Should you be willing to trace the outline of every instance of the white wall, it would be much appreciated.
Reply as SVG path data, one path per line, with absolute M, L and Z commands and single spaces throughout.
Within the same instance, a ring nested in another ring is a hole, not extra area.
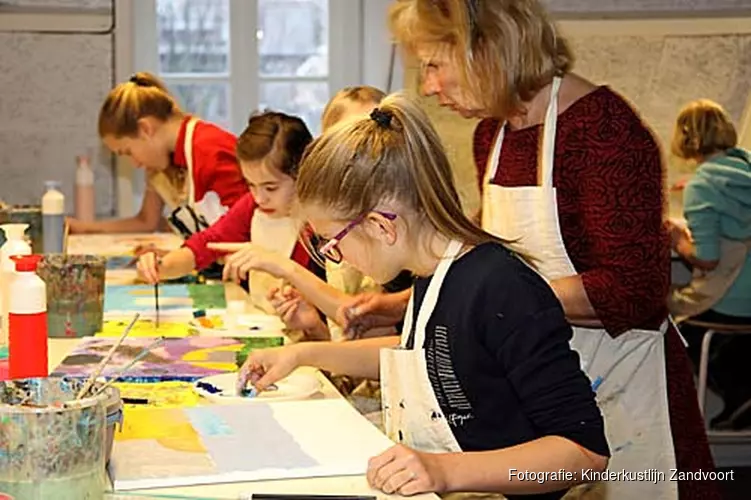
M 386 89 L 389 82 L 389 72 L 391 63 L 392 47 L 387 26 L 387 9 L 392 0 L 363 0 L 363 10 L 364 26 L 362 56 L 363 60 L 363 73 L 362 84 L 372 85 L 385 91 L 389 90 L 394 91 L 401 89 L 404 83 L 404 73 L 402 65 L 397 56 L 394 66 L 391 89 Z

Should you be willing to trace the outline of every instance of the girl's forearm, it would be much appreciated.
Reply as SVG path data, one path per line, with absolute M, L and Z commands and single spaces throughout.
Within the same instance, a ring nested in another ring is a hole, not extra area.
M 500 492 L 504 494 L 535 494 L 561 490 L 587 481 L 586 475 L 582 476 L 582 471 L 602 471 L 607 467 L 608 459 L 587 450 L 565 438 L 557 436 L 547 436 L 527 443 L 503 449 L 484 452 L 471 452 L 447 454 L 442 461 L 448 491 Z
M 158 269 L 160 280 L 166 280 L 175 279 L 190 274 L 195 268 L 196 263 L 194 254 L 188 247 L 182 247 L 170 252 L 162 257 Z
M 290 260 L 287 270 L 282 278 L 289 282 L 305 299 L 330 318 L 335 318 L 338 309 L 348 296 L 342 292 L 320 279 L 310 271 L 295 262 Z
M 334 373 L 372 379 L 378 379 L 380 366 L 380 349 L 397 346 L 400 337 L 390 336 L 343 342 L 313 342 L 297 344 L 300 365 L 310 366 Z

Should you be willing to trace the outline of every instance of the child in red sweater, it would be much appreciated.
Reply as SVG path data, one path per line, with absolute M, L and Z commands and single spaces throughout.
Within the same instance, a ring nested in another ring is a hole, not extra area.
M 316 272 L 316 266 L 298 240 L 300 226 L 290 215 L 295 197 L 295 180 L 300 159 L 306 147 L 313 138 L 302 119 L 277 112 L 266 112 L 251 116 L 247 127 L 238 139 L 236 153 L 244 176 L 250 188 L 250 193 L 233 206 L 228 213 L 209 228 L 190 237 L 183 247 L 160 258 L 154 253 L 148 253 L 141 256 L 138 263 L 139 274 L 149 283 L 181 277 L 196 269 L 204 269 L 226 254 L 210 249 L 208 245 L 213 242 L 253 242 L 269 251 L 289 257 L 296 262 Z M 253 286 L 254 276 L 249 277 L 251 291 L 260 294 L 269 286 L 259 272 L 257 286 Z
M 234 135 L 211 123 L 200 120 L 185 113 L 161 81 L 149 73 L 138 73 L 125 82 L 118 85 L 109 93 L 100 111 L 98 129 L 105 145 L 115 154 L 129 157 L 137 168 L 142 168 L 146 171 L 147 186 L 139 213 L 129 218 L 93 221 L 68 220 L 71 233 L 131 233 L 156 231 L 162 226 L 164 207 L 181 223 L 176 225 L 172 217 L 173 229 L 186 237 L 215 222 L 218 217 L 249 192 L 239 168 L 235 153 L 236 139 Z M 194 222 L 193 215 L 202 219 L 199 225 Z

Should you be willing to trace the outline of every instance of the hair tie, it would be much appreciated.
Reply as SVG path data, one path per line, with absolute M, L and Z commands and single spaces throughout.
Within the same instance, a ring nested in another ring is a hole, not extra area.
M 370 114 L 370 118 L 383 128 L 390 128 L 391 122 L 394 114 L 389 111 L 385 111 L 379 108 L 375 108 Z
M 146 85 L 145 85 L 143 80 L 136 74 L 135 74 L 130 77 L 129 82 L 133 83 L 138 86 L 148 86 Z

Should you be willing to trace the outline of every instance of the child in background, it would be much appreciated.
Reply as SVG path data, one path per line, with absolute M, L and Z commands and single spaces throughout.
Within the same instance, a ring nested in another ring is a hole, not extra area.
M 203 269 L 224 255 L 210 248 L 212 242 L 252 242 L 263 251 L 278 256 L 281 261 L 296 262 L 304 269 L 311 269 L 320 274 L 324 273 L 310 257 L 299 241 L 299 225 L 290 215 L 295 197 L 294 182 L 302 153 L 313 138 L 301 118 L 277 112 L 267 112 L 251 116 L 247 127 L 238 139 L 236 154 L 250 190 L 227 214 L 209 228 L 190 237 L 183 247 L 159 258 L 152 252 L 141 256 L 138 263 L 138 271 L 147 282 L 154 283 L 183 276 L 197 269 Z M 276 280 L 271 284 L 267 273 L 259 272 L 248 277 L 251 297 L 257 305 L 262 306 L 268 291 L 276 286 Z
M 278 314 L 289 328 L 308 332 L 309 337 L 336 340 L 346 340 L 343 331 L 333 319 L 337 310 L 348 296 L 370 292 L 378 292 L 383 289 L 371 279 L 345 263 L 319 262 L 326 270 L 326 282 L 277 254 L 272 254 L 263 251 L 252 244 L 243 246 L 234 245 L 212 244 L 211 248 L 234 252 L 225 262 L 225 275 L 240 280 L 251 270 L 262 270 L 274 274 L 291 285 L 275 291 L 270 298 Z M 322 126 L 324 134 L 338 124 L 369 113 L 385 95 L 382 91 L 367 85 L 343 88 L 329 101 L 322 114 Z M 382 328 L 367 332 L 367 336 L 376 336 L 395 333 L 394 328 Z M 351 392 L 355 384 L 343 382 L 339 389 L 346 393 Z M 322 311 L 329 321 L 322 319 L 319 314 L 313 313 L 317 309 Z M 317 256 L 316 251 L 311 248 L 310 255 Z M 408 282 L 402 289 L 412 284 Z
M 751 324 L 751 152 L 738 146 L 737 131 L 728 113 L 716 102 L 701 99 L 689 103 L 681 111 L 676 121 L 671 150 L 676 156 L 697 163 L 696 173 L 688 182 L 683 192 L 685 221 L 668 221 L 674 250 L 693 268 L 693 276 L 689 285 L 673 291 L 667 304 L 676 321 L 692 320 L 724 324 Z M 751 426 L 751 381 L 748 358 L 751 353 L 751 335 L 736 335 L 712 344 L 709 359 L 709 386 L 723 398 L 724 410 L 710 421 L 710 426 L 719 430 L 739 430 Z M 707 329 L 682 322 L 679 329 L 688 343 L 688 352 L 696 369 L 699 365 L 702 341 Z
M 398 444 L 369 461 L 367 477 L 371 486 L 389 494 L 411 495 L 426 492 L 492 492 L 514 497 L 559 499 L 568 488 L 586 481 L 581 470 L 604 471 L 609 453 L 602 419 L 588 378 L 581 370 L 578 355 L 571 348 L 572 329 L 556 296 L 545 280 L 505 246 L 505 242 L 481 230 L 464 215 L 448 160 L 426 114 L 414 103 L 400 96 L 389 96 L 368 116 L 347 122 L 314 140 L 307 150 L 296 182 L 300 211 L 321 239 L 320 253 L 335 262 L 347 261 L 380 283 L 388 282 L 405 268 L 417 276 L 401 335 L 342 342 L 301 343 L 278 349 L 258 349 L 250 354 L 238 377 L 238 390 L 249 381 L 261 391 L 302 365 L 369 378 L 381 377 L 386 432 Z M 546 481 L 523 481 L 507 471 L 557 472 Z
M 135 166 L 146 170 L 147 186 L 140 211 L 133 217 L 114 220 L 87 222 L 69 218 L 70 233 L 125 233 L 154 232 L 163 226 L 163 210 L 165 205 L 172 214 L 170 218 L 174 229 L 186 237 L 208 226 L 249 192 L 235 157 L 236 138 L 230 133 L 212 124 L 185 114 L 160 80 L 148 73 L 137 73 L 127 82 L 120 84 L 109 93 L 100 111 L 98 129 L 103 142 L 113 153 L 130 157 Z

